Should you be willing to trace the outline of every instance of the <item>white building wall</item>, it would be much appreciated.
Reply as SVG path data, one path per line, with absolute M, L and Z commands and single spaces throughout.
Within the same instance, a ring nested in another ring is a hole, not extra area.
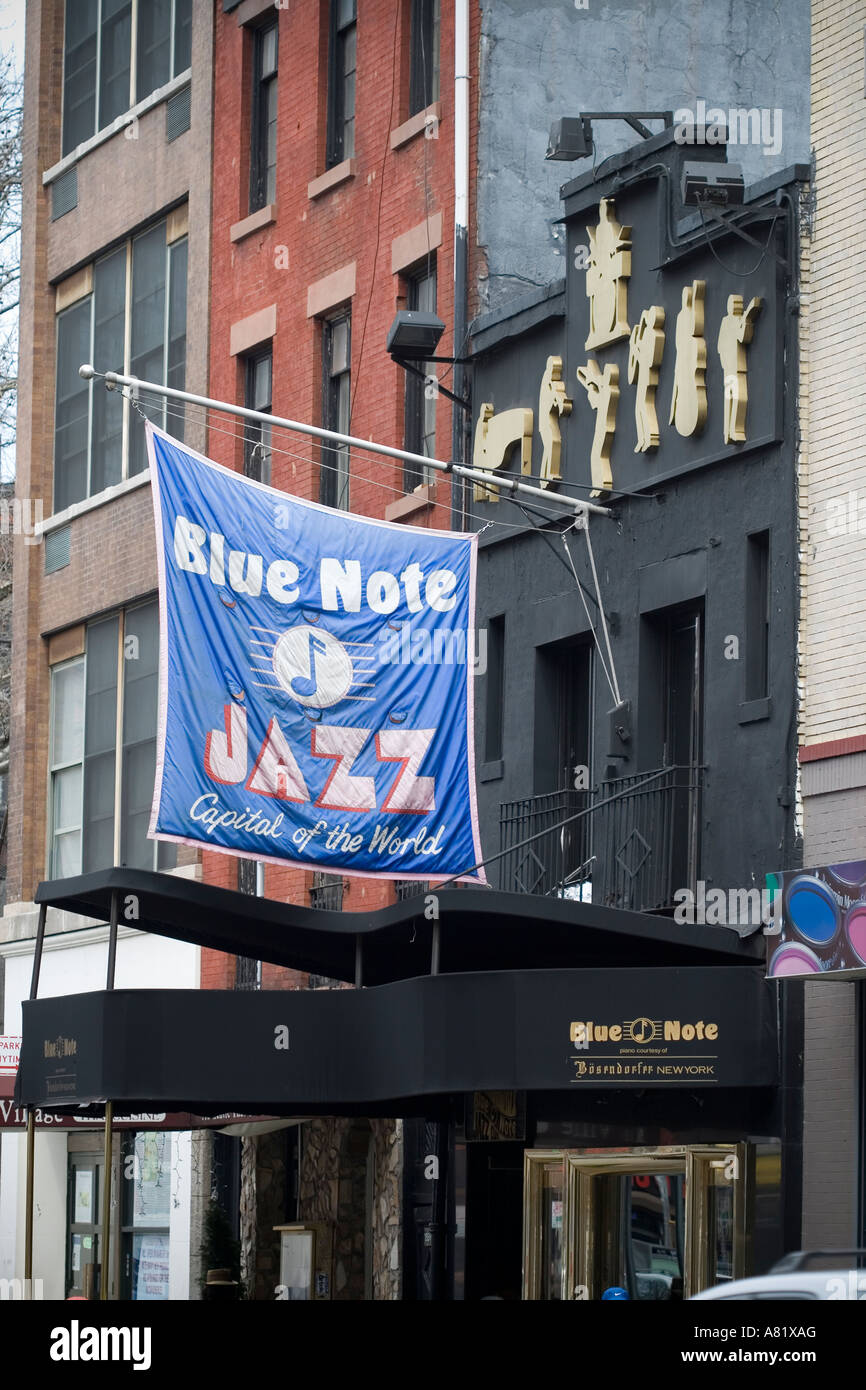
M 67 1131 L 36 1130 L 33 1280 L 42 1279 L 45 1299 L 64 1299 L 67 1198 Z M 189 944 L 120 927 L 118 935 L 115 988 L 199 988 L 200 949 Z M 104 925 L 46 936 L 38 992 L 40 998 L 105 989 L 108 927 Z M 26 1135 L 20 1131 L 3 1132 L 0 1151 L 0 1278 L 23 1278 L 24 1262 L 26 1169 Z M 191 1173 L 191 1134 L 173 1134 L 169 1252 L 170 1260 L 169 1285 L 171 1299 L 186 1300 L 189 1296 Z M 5 958 L 4 1032 L 21 1033 L 22 1001 L 29 996 L 34 944 L 32 939 L 0 942 L 0 952 Z

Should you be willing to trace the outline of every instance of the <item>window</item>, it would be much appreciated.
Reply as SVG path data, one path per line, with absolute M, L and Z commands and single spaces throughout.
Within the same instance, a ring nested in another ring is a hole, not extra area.
M 256 31 L 253 36 L 253 102 L 251 126 L 250 213 L 275 201 L 277 110 L 277 84 L 278 28 L 275 22 Z
M 169 1230 L 171 1206 L 172 1136 L 169 1131 L 135 1131 L 123 1134 L 121 1141 L 121 1170 L 122 1174 L 121 1217 L 122 1298 L 135 1301 L 160 1301 L 169 1299 Z
M 269 424 L 258 422 L 246 422 L 245 430 L 244 472 L 246 476 L 267 484 L 271 483 L 271 428 Z M 272 351 L 270 346 L 267 350 L 247 359 L 244 403 L 247 408 L 270 413 L 272 408 Z
M 261 988 L 261 961 L 255 958 L 237 956 L 235 963 L 235 990 L 253 990 Z M 244 858 L 237 858 L 237 887 L 239 892 L 256 897 L 259 886 L 259 866 L 256 861 Z M 263 877 L 261 886 L 263 895 L 264 886 Z
M 325 322 L 323 328 L 323 427 L 347 435 L 350 429 L 351 383 L 350 371 L 351 357 L 351 317 L 347 314 Z M 322 448 L 320 482 L 320 500 L 326 505 L 345 510 L 349 510 L 349 450 L 347 446 L 337 445 Z
M 62 152 L 64 156 L 114 122 L 120 115 L 191 66 L 191 0 L 66 0 L 64 53 Z
M 117 865 L 158 870 L 173 867 L 176 857 L 173 844 L 148 840 L 147 835 L 155 779 L 158 675 L 158 606 L 151 601 L 87 625 L 84 655 L 52 668 L 50 759 L 49 875 L 54 879 Z
M 341 911 L 343 899 L 343 881 L 341 877 L 318 871 L 313 874 L 313 882 L 310 892 L 310 904 L 311 908 L 322 910 Z
M 747 701 L 765 699 L 769 694 L 769 629 L 771 596 L 770 589 L 770 539 L 769 530 L 748 535 L 747 542 L 746 608 L 746 630 L 745 697 Z
M 357 11 L 356 0 L 331 0 L 330 23 L 328 107 L 327 169 L 354 156 Z
M 91 292 L 58 315 L 54 491 L 54 508 L 57 512 L 147 468 L 144 432 L 137 417 L 119 393 L 106 391 L 102 382 L 83 382 L 77 372 L 82 362 L 92 361 L 99 370 L 115 370 L 182 389 L 185 383 L 187 250 L 186 236 L 167 244 L 167 222 L 160 223 L 94 263 Z M 161 400 L 148 408 L 151 417 L 177 437 L 183 438 L 183 408 Z
M 487 661 L 485 715 L 485 739 L 484 754 L 486 762 L 502 760 L 503 754 L 504 659 L 504 614 L 489 619 L 487 626 Z
M 438 392 L 435 383 L 435 364 L 427 363 L 421 368 L 428 380 L 424 380 L 410 372 L 406 372 L 405 397 L 405 449 L 429 457 L 435 457 L 436 408 Z M 407 309 L 436 313 L 436 272 L 435 263 L 432 258 L 426 267 L 407 278 Z M 421 484 L 433 482 L 434 470 L 407 460 L 404 464 L 404 489 L 408 493 Z
M 395 880 L 394 884 L 396 901 L 400 902 L 409 900 L 427 894 L 430 885 L 427 881 L 415 880 Z
M 410 99 L 409 116 L 413 115 L 439 100 L 440 73 L 439 68 L 440 22 L 440 0 L 411 0 L 410 41 Z

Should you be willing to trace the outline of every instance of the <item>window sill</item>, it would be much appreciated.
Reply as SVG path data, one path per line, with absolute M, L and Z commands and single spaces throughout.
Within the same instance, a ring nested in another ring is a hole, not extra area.
M 386 506 L 385 513 L 385 520 L 398 522 L 426 510 L 435 501 L 435 484 L 421 484 L 411 493 L 394 501 Z
M 275 222 L 277 213 L 276 203 L 266 205 L 237 222 L 230 227 L 230 241 L 236 243 L 257 231 Z
M 314 200 L 355 176 L 356 170 L 356 161 L 354 157 L 343 161 L 308 183 L 308 196 L 310 200 Z
M 86 514 L 112 502 L 118 498 L 136 489 L 150 484 L 149 468 L 144 471 L 120 482 L 91 497 L 75 503 L 45 519 L 34 528 L 35 534 L 40 537 L 65 525 L 81 515 Z
M 403 146 L 426 130 L 428 126 L 433 126 L 434 132 L 441 121 L 441 102 L 436 102 L 418 112 L 390 133 L 390 149 L 395 150 Z M 431 134 L 431 138 L 436 138 L 436 134 Z
M 504 760 L 499 759 L 493 761 L 482 763 L 478 771 L 478 778 L 480 782 L 489 782 L 501 779 L 504 775 Z
M 42 174 L 42 186 L 48 186 L 88 154 L 128 127 L 132 122 L 162 103 L 190 83 L 193 69 L 189 68 L 117 118 L 113 123 L 80 144 L 57 163 Z
M 745 702 L 740 704 L 739 709 L 738 721 L 741 725 L 768 719 L 771 712 L 771 701 L 770 696 Z

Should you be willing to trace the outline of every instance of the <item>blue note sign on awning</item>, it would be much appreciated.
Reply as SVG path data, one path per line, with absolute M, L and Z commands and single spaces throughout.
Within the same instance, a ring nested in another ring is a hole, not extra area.
M 160 720 L 151 837 L 200 845 L 242 856 L 348 874 L 434 879 L 459 875 L 484 883 L 475 794 L 472 684 L 477 538 L 360 518 L 285 494 L 225 469 L 148 425 L 160 579 Z

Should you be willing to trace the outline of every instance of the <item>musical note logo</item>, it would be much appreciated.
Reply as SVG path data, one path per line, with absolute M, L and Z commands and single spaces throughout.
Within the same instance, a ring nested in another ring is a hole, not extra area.
M 316 634 L 310 633 L 308 643 L 309 676 L 297 675 L 290 682 L 290 692 L 301 698 L 310 697 L 315 693 L 318 687 L 316 672 L 316 652 L 323 656 L 328 652 L 325 644 Z
M 318 710 L 329 708 L 348 697 L 355 680 L 353 662 L 345 646 L 328 631 L 301 624 L 280 635 L 273 648 L 272 670 L 280 687 L 297 703 L 309 709 Z
M 623 1039 L 642 1044 L 649 1043 L 661 1036 L 663 1030 L 661 1021 L 655 1021 L 645 1017 L 639 1017 L 632 1021 L 624 1022 L 623 1027 Z

